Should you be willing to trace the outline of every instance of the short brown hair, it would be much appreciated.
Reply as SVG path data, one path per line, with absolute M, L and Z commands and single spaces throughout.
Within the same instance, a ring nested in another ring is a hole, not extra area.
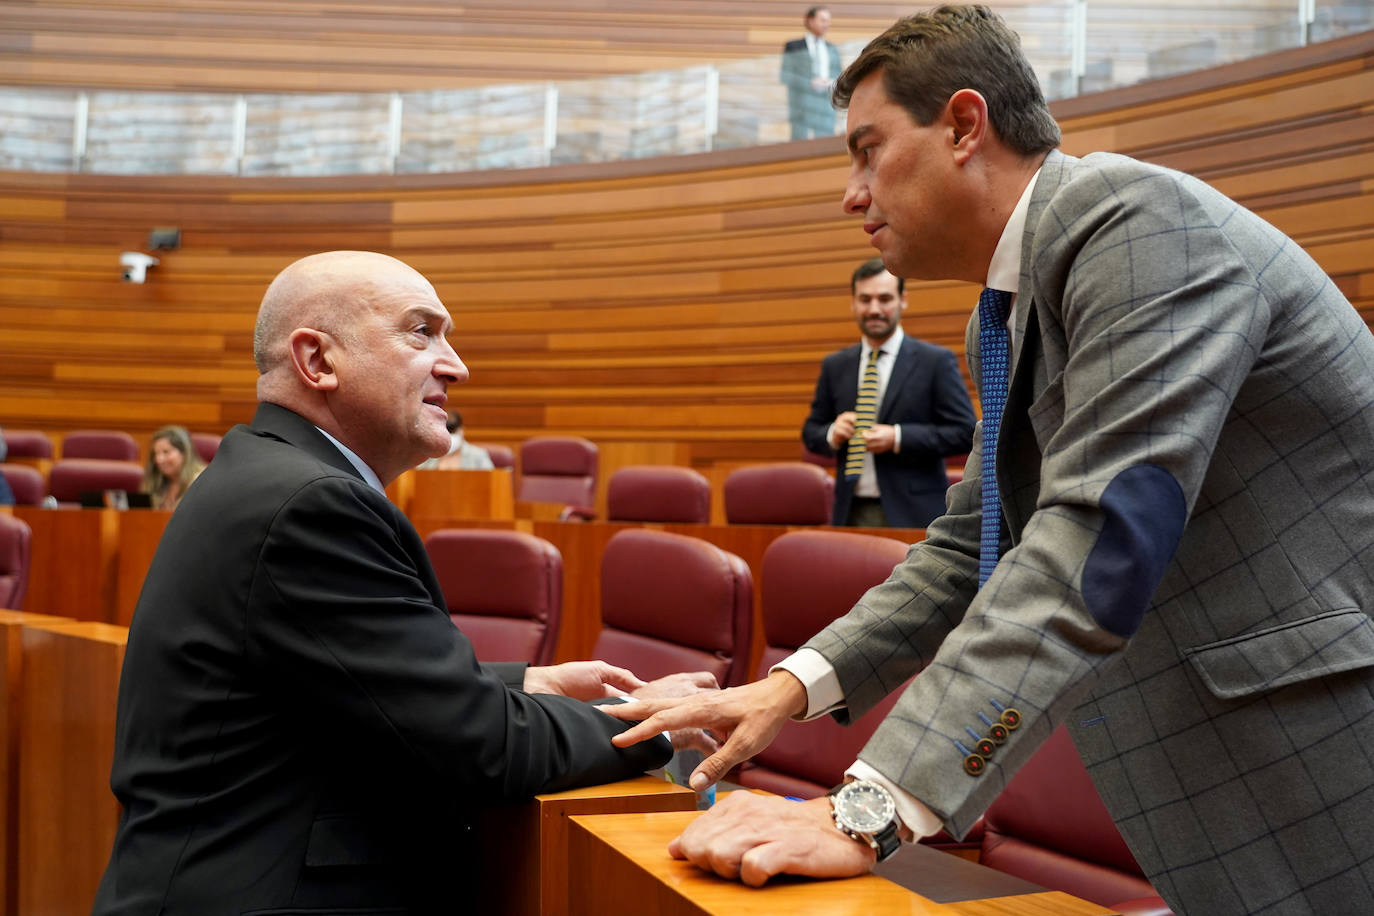
M 998 14 L 983 5 L 938 7 L 900 20 L 868 44 L 837 80 L 832 99 L 838 109 L 846 108 L 857 85 L 879 69 L 888 98 L 909 112 L 918 125 L 931 125 L 954 93 L 965 88 L 976 90 L 987 100 L 990 121 L 998 137 L 1012 150 L 1027 157 L 1058 147 L 1062 134 L 1048 108 L 1036 76 L 1020 48 L 1019 38 Z
M 864 262 L 857 267 L 851 277 L 851 297 L 856 293 L 857 282 L 888 271 L 881 258 L 875 257 Z M 904 290 L 904 279 L 896 276 L 898 295 L 902 294 Z

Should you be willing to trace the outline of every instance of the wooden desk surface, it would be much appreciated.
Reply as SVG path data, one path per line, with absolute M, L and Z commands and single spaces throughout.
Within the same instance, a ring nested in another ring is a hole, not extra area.
M 717 877 L 667 855 L 665 846 L 698 814 L 694 812 L 572 816 L 570 834 L 570 914 L 596 916 L 614 912 L 651 912 L 659 916 L 863 916 L 907 914 L 918 916 L 1105 916 L 1112 911 L 1060 892 L 1044 891 L 1013 878 L 1010 895 L 939 902 L 874 875 L 835 881 L 778 878 L 758 890 Z M 970 895 L 988 893 L 982 877 L 963 870 L 992 871 L 933 849 L 921 849 L 925 870 L 970 874 L 966 888 Z

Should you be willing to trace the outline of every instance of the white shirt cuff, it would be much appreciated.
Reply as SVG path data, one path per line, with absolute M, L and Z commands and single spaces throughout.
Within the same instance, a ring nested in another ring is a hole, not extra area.
M 893 424 L 894 436 L 893 453 L 895 454 L 900 453 L 901 447 L 901 438 L 902 440 L 900 424 Z
M 924 804 L 901 789 L 875 769 L 861 760 L 857 760 L 846 771 L 846 775 L 858 779 L 865 779 L 883 786 L 893 797 L 899 818 L 904 826 L 912 831 L 912 841 L 937 833 L 943 825 L 940 819 Z
M 788 671 L 801 682 L 807 693 L 807 708 L 805 714 L 797 718 L 800 722 L 816 718 L 844 705 L 843 694 L 833 666 L 817 651 L 807 648 L 801 648 L 771 668 L 769 673 L 779 669 Z
M 834 421 L 827 429 L 826 440 L 828 445 L 834 450 L 838 450 L 839 446 L 834 437 Z

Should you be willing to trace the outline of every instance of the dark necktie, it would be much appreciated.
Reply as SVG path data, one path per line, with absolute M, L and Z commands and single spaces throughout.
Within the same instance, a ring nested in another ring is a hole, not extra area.
M 854 433 L 849 440 L 844 472 L 845 480 L 857 481 L 862 474 L 864 457 L 866 453 L 865 434 L 876 423 L 877 407 L 878 376 L 877 360 L 882 350 L 873 347 L 870 353 L 858 391 L 855 412 L 856 416 Z
M 1013 293 L 984 288 L 979 300 L 980 385 L 982 409 L 981 458 L 980 468 L 982 516 L 980 545 L 979 586 L 983 585 L 991 575 L 999 559 L 1000 534 L 1002 514 L 995 468 L 999 429 L 1007 395 L 1009 370 L 1009 344 L 1006 324 Z

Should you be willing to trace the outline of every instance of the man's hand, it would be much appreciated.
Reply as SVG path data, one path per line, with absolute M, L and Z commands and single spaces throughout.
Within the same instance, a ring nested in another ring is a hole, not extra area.
M 895 427 L 888 424 L 876 424 L 865 432 L 864 440 L 866 450 L 871 453 L 883 453 L 892 451 L 895 444 Z
M 643 700 L 679 698 L 691 696 L 706 692 L 719 692 L 718 680 L 709 671 L 672 674 L 652 681 L 630 693 L 632 697 Z M 670 731 L 668 736 L 675 751 L 689 749 L 700 751 L 704 755 L 710 755 L 718 751 L 718 742 L 701 728 L 689 727 Z
M 645 682 L 626 669 L 614 666 L 602 661 L 580 661 L 545 667 L 531 666 L 526 669 L 522 685 L 525 692 L 555 694 L 585 701 L 623 695 L 646 686 Z
M 790 874 L 824 878 L 847 877 L 867 873 L 876 862 L 876 854 L 869 845 L 845 835 L 834 825 L 829 798 L 800 802 L 735 790 L 694 820 L 668 847 L 669 854 L 726 878 L 759 887 L 776 874 Z
M 777 670 L 765 679 L 743 686 L 681 699 L 652 699 L 605 708 L 606 712 L 620 719 L 642 721 L 611 739 L 616 746 L 625 747 L 664 732 L 693 727 L 704 729 L 717 738 L 727 737 L 725 744 L 696 768 L 690 779 L 691 788 L 700 793 L 719 780 L 732 768 L 770 744 L 789 717 L 805 712 L 807 705 L 805 689 L 795 676 L 784 670 Z
M 833 422 L 829 432 L 828 441 L 832 448 L 838 450 L 839 446 L 848 441 L 854 434 L 856 415 L 854 411 L 840 413 Z

